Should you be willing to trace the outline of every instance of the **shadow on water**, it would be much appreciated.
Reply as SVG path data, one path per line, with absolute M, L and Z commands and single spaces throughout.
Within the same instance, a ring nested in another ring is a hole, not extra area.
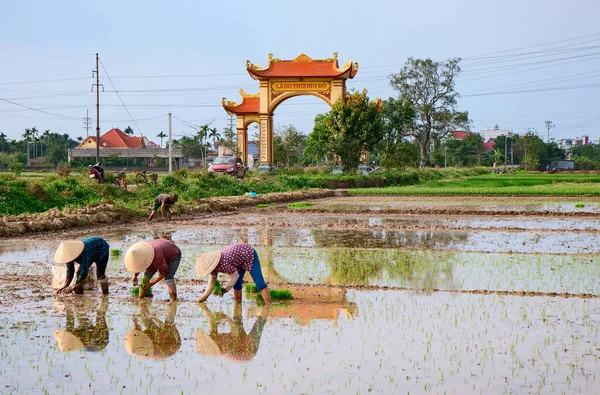
M 174 355 L 180 348 L 182 343 L 180 334 L 175 324 L 175 319 L 177 312 L 177 303 L 171 303 L 168 308 L 164 322 L 158 319 L 155 315 L 149 312 L 150 301 L 141 301 L 139 306 L 140 310 L 140 314 L 130 316 L 134 327 L 124 335 L 124 344 L 128 353 L 134 356 L 138 359 L 159 359 L 168 358 Z

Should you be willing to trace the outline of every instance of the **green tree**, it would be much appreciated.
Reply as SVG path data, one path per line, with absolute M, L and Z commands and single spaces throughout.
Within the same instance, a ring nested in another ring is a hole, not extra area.
M 408 146 L 404 145 L 405 141 L 404 133 L 413 121 L 415 116 L 414 108 L 408 102 L 401 99 L 390 98 L 384 101 L 381 108 L 381 113 L 383 125 L 383 135 L 381 140 L 377 143 L 375 147 L 378 154 L 380 164 L 387 167 L 391 167 L 404 168 L 408 163 L 407 158 L 402 156 L 409 154 L 410 150 L 407 151 Z M 411 157 L 411 162 L 415 159 Z
M 7 136 L 6 134 L 2 133 L 0 133 L 0 152 L 5 152 L 6 149 L 8 145 Z
M 223 137 L 220 141 L 220 145 L 231 151 L 235 155 L 239 155 L 236 140 L 236 133 L 234 128 L 228 126 L 223 129 Z
M 212 148 L 214 148 L 216 144 L 216 141 L 219 141 L 220 137 L 220 134 L 219 134 L 217 129 L 215 128 L 209 128 L 208 131 L 208 138 L 211 139 L 212 139 Z
M 352 90 L 336 101 L 325 121 L 331 135 L 329 143 L 330 150 L 339 158 L 343 172 L 355 172 L 360 162 L 361 156 L 366 152 L 372 150 L 375 144 L 382 139 L 383 128 L 378 103 L 370 101 L 366 90 L 359 92 Z
M 333 152 L 330 147 L 331 133 L 327 125 L 327 122 L 329 114 L 320 114 L 315 117 L 313 130 L 307 138 L 306 142 L 306 146 L 304 150 L 303 155 L 307 162 L 308 163 L 318 164 L 322 162 L 327 163 L 333 159 Z
M 162 149 L 163 145 L 163 138 L 167 137 L 167 136 L 162 130 L 158 135 L 157 133 L 157 137 L 160 138 L 160 146 Z
M 128 135 L 132 135 L 134 134 L 134 130 L 129 126 L 127 126 L 127 128 L 122 132 Z
M 483 143 L 482 137 L 477 133 L 473 133 L 460 140 L 456 139 L 450 139 L 445 143 L 446 151 L 446 156 L 447 164 L 451 164 L 457 166 L 467 166 L 482 165 L 488 156 Z
M 430 59 L 425 60 L 409 58 L 399 73 L 390 75 L 390 85 L 399 92 L 400 98 L 414 108 L 416 115 L 412 123 L 408 125 L 403 134 L 412 136 L 419 145 L 421 158 L 425 163 L 430 164 L 427 152 L 430 142 L 433 137 L 443 138 L 452 128 L 463 128 L 468 130 L 469 126 L 468 112 L 460 112 L 456 110 L 457 98 L 458 94 L 455 90 L 455 78 L 461 71 L 459 66 L 460 58 L 450 59 L 446 62 L 435 62 Z
M 283 163 L 288 168 L 298 163 L 306 146 L 306 136 L 292 125 L 276 128 L 273 140 L 273 158 L 275 163 Z

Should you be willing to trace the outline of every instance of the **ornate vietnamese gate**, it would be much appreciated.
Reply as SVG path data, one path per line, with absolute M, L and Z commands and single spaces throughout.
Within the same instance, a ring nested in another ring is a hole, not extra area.
M 291 60 L 282 60 L 274 58 L 270 53 L 267 69 L 263 69 L 258 65 L 247 61 L 246 66 L 248 72 L 252 78 L 259 81 L 259 92 L 255 94 L 248 94 L 240 90 L 242 100 L 240 104 L 222 98 L 222 105 L 229 114 L 236 114 L 237 142 L 238 150 L 245 162 L 247 158 L 247 131 L 249 124 L 255 122 L 259 125 L 260 153 L 259 171 L 273 171 L 273 138 L 272 117 L 275 110 L 282 102 L 291 97 L 302 95 L 310 95 L 320 98 L 331 106 L 346 93 L 345 81 L 355 76 L 358 70 L 358 63 L 349 61 L 340 69 L 336 52 L 332 58 L 321 60 L 314 60 L 303 54 Z

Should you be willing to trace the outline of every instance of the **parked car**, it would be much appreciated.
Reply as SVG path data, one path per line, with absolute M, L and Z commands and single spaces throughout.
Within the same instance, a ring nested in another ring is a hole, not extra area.
M 208 171 L 217 174 L 227 174 L 239 178 L 244 178 L 246 169 L 241 158 L 236 156 L 220 156 L 215 158 L 208 168 Z

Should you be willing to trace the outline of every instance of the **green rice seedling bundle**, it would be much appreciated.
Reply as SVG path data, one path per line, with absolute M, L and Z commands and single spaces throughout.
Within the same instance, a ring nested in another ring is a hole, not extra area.
M 116 249 L 111 249 L 110 252 L 111 256 L 115 256 L 116 257 L 120 256 L 122 251 L 120 249 L 114 248 Z
M 267 208 L 276 206 L 276 203 L 261 203 L 256 205 L 257 208 Z
M 146 284 L 146 279 L 144 278 L 143 277 L 141 281 L 140 279 L 140 285 L 132 288 L 131 291 L 132 296 L 139 296 L 140 288 L 145 286 Z M 151 297 L 153 296 L 152 289 L 150 288 L 148 288 L 145 293 L 146 298 L 147 297 Z
M 584 208 L 585 206 L 585 204 L 581 203 L 577 203 L 576 205 L 575 203 L 575 208 Z
M 308 202 L 296 202 L 294 203 L 290 203 L 288 204 L 288 208 L 301 208 L 310 207 L 312 203 Z
M 213 293 L 219 296 L 223 296 L 224 292 L 224 289 L 223 289 L 219 280 L 216 280 L 216 282 L 214 288 Z
M 245 291 L 248 292 L 254 293 L 258 292 L 257 288 L 255 284 L 251 284 L 249 283 L 245 285 Z
M 293 299 L 293 297 L 290 291 L 286 289 L 281 289 L 277 290 L 271 289 L 269 293 L 271 300 L 289 300 Z M 259 293 L 256 294 L 257 301 L 262 302 L 264 302 L 262 295 Z

